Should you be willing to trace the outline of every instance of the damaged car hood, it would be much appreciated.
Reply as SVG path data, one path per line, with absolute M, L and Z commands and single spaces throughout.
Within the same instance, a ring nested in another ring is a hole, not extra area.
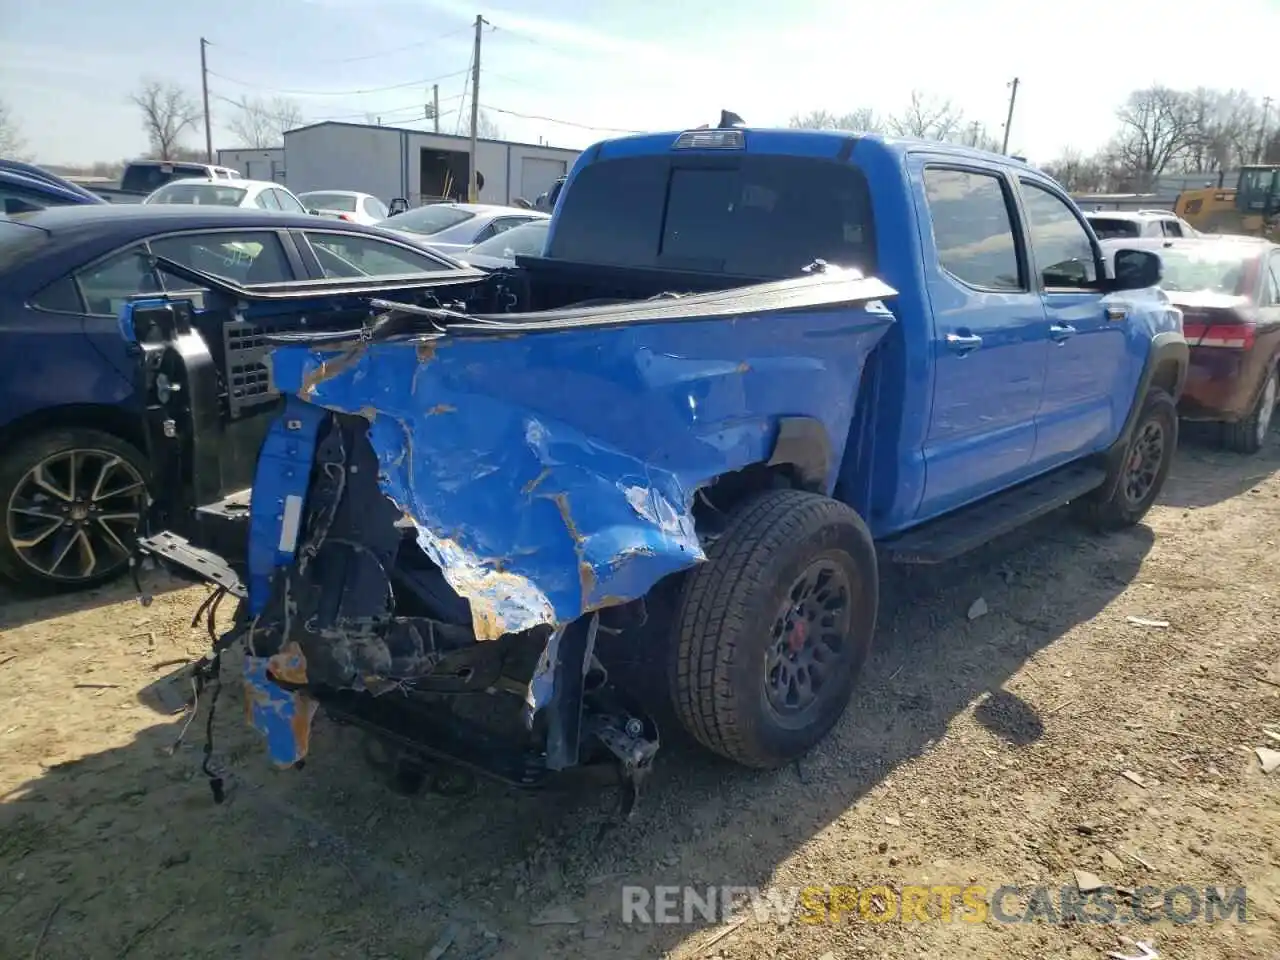
M 417 539 L 457 593 L 469 601 L 478 640 L 572 621 L 586 613 L 643 596 L 662 578 L 706 559 L 691 514 L 698 491 L 731 472 L 770 461 L 783 418 L 806 418 L 826 440 L 824 492 L 830 493 L 844 452 L 864 361 L 894 320 L 880 301 L 895 292 L 880 281 L 839 272 L 724 292 L 554 313 L 479 317 L 451 314 L 446 328 L 424 324 L 383 340 L 354 333 L 343 342 L 310 342 L 300 337 L 278 346 L 270 358 L 275 384 L 311 405 L 364 417 L 379 466 L 379 486 L 417 530 Z M 260 503 L 255 489 L 253 512 L 291 513 L 287 503 Z M 297 544 L 296 524 L 279 539 L 286 556 Z M 250 587 L 250 609 L 266 599 Z

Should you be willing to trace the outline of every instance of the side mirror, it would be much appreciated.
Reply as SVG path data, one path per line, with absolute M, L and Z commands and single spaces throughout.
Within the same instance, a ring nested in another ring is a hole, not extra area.
M 1121 249 L 1115 254 L 1114 263 L 1115 277 L 1112 289 L 1117 290 L 1133 290 L 1149 288 L 1158 285 L 1162 279 L 1162 261 L 1158 255 L 1149 251 L 1132 249 Z
M 14 197 L 7 197 L 4 202 L 4 215 L 11 215 L 37 211 L 45 208 L 44 205 Z
M 409 209 L 407 199 L 403 198 L 393 198 L 390 202 L 387 215 L 389 217 L 405 212 Z

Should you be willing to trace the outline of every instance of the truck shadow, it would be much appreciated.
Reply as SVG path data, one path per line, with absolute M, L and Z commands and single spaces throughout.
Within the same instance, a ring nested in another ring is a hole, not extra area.
M 634 821 L 616 823 L 613 792 L 584 784 L 590 773 L 531 795 L 483 781 L 459 796 L 393 794 L 364 764 L 357 733 L 321 722 L 306 769 L 272 774 L 230 688 L 218 713 L 216 748 L 231 791 L 226 804 L 214 805 L 198 771 L 203 722 L 193 725 L 184 748 L 168 756 L 180 720 L 146 728 L 128 745 L 49 769 L 0 801 L 0 875 L 25 878 L 0 896 L 0 955 L 28 955 L 56 905 L 72 902 L 49 921 L 40 956 L 71 957 L 87 941 L 140 956 L 312 955 L 317 956 L 423 955 L 451 923 L 453 957 L 591 956 L 607 948 L 624 957 L 654 957 L 701 933 L 706 924 L 624 926 L 621 922 L 622 885 L 767 886 L 777 867 L 833 821 L 859 817 L 858 801 L 947 735 L 952 724 L 970 712 L 996 754 L 1014 756 L 1056 722 L 1052 691 L 1008 683 L 1030 657 L 1104 609 L 1131 581 L 1154 541 L 1147 527 L 1097 539 L 1055 515 L 947 566 L 886 571 L 877 650 L 839 727 L 813 754 L 778 772 L 742 771 L 669 734 Z M 865 823 L 846 832 L 871 852 L 900 840 L 880 824 Z M 851 878 L 821 874 L 803 882 L 836 884 Z M 927 805 L 903 811 L 904 818 L 930 817 Z M 530 926 L 554 907 L 559 923 Z M 988 612 L 969 619 L 978 598 Z
M 1244 455 L 1222 450 L 1211 431 L 1193 429 L 1204 425 L 1190 424 L 1184 427 L 1174 468 L 1164 488 L 1159 503 L 1168 506 L 1190 508 L 1207 507 L 1252 490 L 1280 469 L 1280 438 L 1274 432 L 1262 449 L 1254 455 Z

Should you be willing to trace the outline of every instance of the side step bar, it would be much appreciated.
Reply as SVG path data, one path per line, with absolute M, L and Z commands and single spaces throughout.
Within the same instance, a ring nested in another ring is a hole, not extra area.
M 1101 486 L 1107 477 L 1104 469 L 1094 466 L 1070 465 L 925 524 L 902 535 L 882 542 L 881 553 L 887 561 L 903 564 L 934 564 L 950 560 L 1059 508 Z

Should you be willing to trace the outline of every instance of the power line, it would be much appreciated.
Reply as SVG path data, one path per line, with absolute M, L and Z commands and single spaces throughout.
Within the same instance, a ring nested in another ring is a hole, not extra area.
M 308 123 L 332 120 L 364 119 L 370 116 L 388 117 L 400 113 L 413 112 L 420 115 L 400 122 L 406 123 L 428 118 L 421 116 L 425 109 L 425 101 L 393 107 L 340 114 L 329 114 L 307 118 Z M 246 109 L 243 102 L 210 91 L 209 96 L 211 100 L 216 100 L 238 109 Z M 441 104 L 461 99 L 461 94 L 441 99 Z M 442 117 L 456 113 L 456 108 L 439 111 Z
M 467 73 L 469 71 L 455 71 L 448 74 L 374 88 L 339 91 L 326 91 L 277 88 L 241 80 L 209 70 L 209 75 L 237 85 L 268 92 L 284 94 L 320 96 L 355 96 L 419 86 L 427 86 L 433 83 L 452 78 Z
M 431 38 L 416 41 L 397 47 L 390 48 L 367 54 L 348 57 L 317 59 L 308 58 L 308 65 L 350 63 L 374 59 L 380 59 L 404 51 L 433 45 L 447 39 L 469 32 L 472 28 L 468 25 Z M 243 57 L 263 57 L 263 52 L 253 53 L 209 42 L 208 46 L 214 46 L 220 51 Z
M 592 131 L 598 131 L 628 133 L 642 133 L 649 132 L 643 130 L 602 126 L 596 126 L 544 116 L 522 113 L 497 107 L 487 104 L 483 104 L 482 109 L 518 118 L 552 123 Z

